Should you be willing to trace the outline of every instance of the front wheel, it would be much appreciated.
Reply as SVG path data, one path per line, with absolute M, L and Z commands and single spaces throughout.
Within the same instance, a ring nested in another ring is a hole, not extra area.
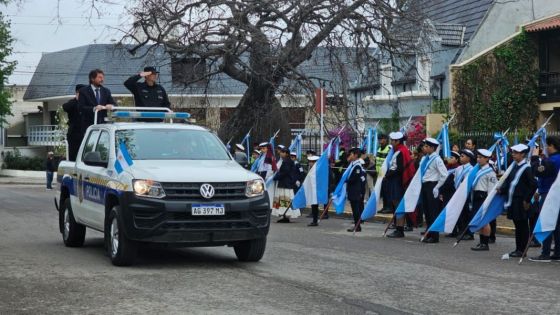
M 84 245 L 86 231 L 86 227 L 76 222 L 71 207 L 70 198 L 66 198 L 64 202 L 63 208 L 59 215 L 60 215 L 61 229 L 65 246 L 70 247 L 80 247 Z
M 138 243 L 127 238 L 125 234 L 121 216 L 119 215 L 120 209 L 118 206 L 114 206 L 111 210 L 107 221 L 107 225 L 105 228 L 105 237 L 108 242 L 107 250 L 112 263 L 117 266 L 129 266 L 133 264 L 137 255 Z
M 266 245 L 266 238 L 267 237 L 263 238 L 241 242 L 234 246 L 234 250 L 237 257 L 239 261 L 246 262 L 256 262 L 260 260 L 263 256 L 265 251 Z

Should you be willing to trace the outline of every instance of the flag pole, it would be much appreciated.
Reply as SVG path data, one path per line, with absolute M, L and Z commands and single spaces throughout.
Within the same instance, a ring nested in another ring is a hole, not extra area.
M 353 231 L 353 235 L 354 237 L 357 229 L 357 227 L 359 227 L 361 223 L 362 222 L 361 217 L 360 217 L 358 221 L 355 225 Z
M 318 221 L 320 222 L 323 218 L 325 215 L 326 214 L 327 214 L 330 207 L 332 203 L 332 199 L 329 199 L 328 203 L 327 204 L 322 212 L 320 217 Z
M 392 217 L 391 218 L 391 219 L 386 226 L 386 227 L 383 233 L 383 237 L 385 237 L 391 223 L 395 220 L 396 214 L 396 209 L 395 212 L 394 212 Z
M 324 145 L 324 138 L 323 140 L 324 134 L 324 89 L 322 88 L 320 88 L 320 144 L 321 150 L 320 152 L 322 153 L 324 149 L 323 147 Z
M 534 237 L 534 233 L 531 233 L 531 235 L 524 250 L 518 263 L 519 265 L 522 264 L 523 260 L 527 253 L 531 243 L 532 242 Z M 550 237 L 552 237 L 551 235 Z

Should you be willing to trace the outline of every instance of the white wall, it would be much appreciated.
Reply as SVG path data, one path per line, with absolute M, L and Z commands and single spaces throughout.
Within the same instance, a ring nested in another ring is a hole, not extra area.
M 546 17 L 560 13 L 560 0 L 519 0 L 515 1 L 499 1 L 494 3 L 478 30 L 473 36 L 459 58 L 456 62 L 458 64 L 473 57 L 477 54 L 507 38 L 516 32 L 518 26 Z

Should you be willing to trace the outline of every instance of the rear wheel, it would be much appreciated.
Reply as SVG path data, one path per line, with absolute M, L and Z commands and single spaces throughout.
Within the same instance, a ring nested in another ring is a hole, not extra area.
M 245 241 L 241 242 L 234 246 L 234 250 L 237 257 L 239 261 L 246 262 L 255 262 L 259 261 L 263 257 L 266 247 L 266 238 L 261 238 L 259 239 Z
M 129 239 L 125 235 L 121 216 L 119 215 L 120 209 L 118 206 L 114 206 L 109 213 L 109 218 L 107 221 L 107 225 L 105 229 L 105 236 L 108 241 L 107 247 L 108 253 L 112 263 L 117 266 L 129 266 L 133 264 L 137 255 L 138 243 Z
M 70 198 L 66 198 L 64 202 L 63 208 L 59 215 L 60 215 L 61 227 L 63 238 L 64 244 L 68 247 L 79 247 L 83 246 L 85 239 L 86 227 L 80 224 L 75 221 L 70 202 Z

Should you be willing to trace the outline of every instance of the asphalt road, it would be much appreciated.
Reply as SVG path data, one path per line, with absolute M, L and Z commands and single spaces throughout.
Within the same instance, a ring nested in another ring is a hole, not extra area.
M 238 263 L 231 247 L 180 249 L 144 248 L 135 266 L 122 268 L 112 266 L 104 253 L 101 234 L 88 229 L 85 247 L 76 249 L 64 247 L 57 226 L 57 214 L 52 201 L 53 195 L 39 187 L 0 185 L 0 314 L 30 313 L 35 314 L 69 313 L 90 314 L 142 314 L 146 313 L 169 314 L 389 314 L 550 314 L 559 312 L 560 263 L 541 264 L 527 261 L 521 266 L 515 260 L 501 261 L 502 254 L 513 249 L 513 239 L 500 237 L 490 252 L 476 253 L 469 250 L 472 242 L 465 242 L 453 250 L 451 240 L 444 238 L 440 244 L 430 245 L 418 243 L 418 232 L 409 233 L 406 239 L 394 240 L 381 237 L 383 226 L 374 222 L 366 224 L 363 232 L 353 236 L 345 230 L 351 221 L 339 219 L 324 220 L 318 228 L 306 228 L 307 219 L 301 218 L 290 224 L 273 223 L 265 256 L 260 263 Z

